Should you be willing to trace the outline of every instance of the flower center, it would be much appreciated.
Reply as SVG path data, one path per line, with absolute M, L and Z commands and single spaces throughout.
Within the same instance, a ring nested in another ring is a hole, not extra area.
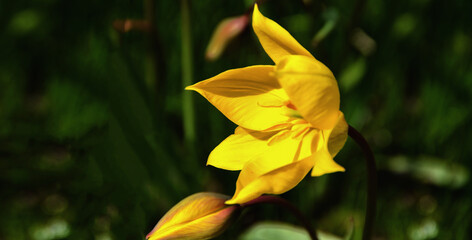
M 302 115 L 299 113 L 295 105 L 289 101 L 287 101 L 284 103 L 285 111 L 285 115 L 294 118 L 299 118 L 303 119 Z
M 289 101 L 287 101 L 286 106 L 287 107 L 293 109 L 293 110 L 297 110 L 296 106 L 294 105 Z
M 267 144 L 270 146 L 283 140 L 289 137 L 300 140 L 304 137 L 304 135 L 313 129 L 309 123 L 306 120 L 302 119 L 294 119 L 290 121 L 291 125 L 286 127 L 287 128 L 282 129 L 274 135 L 269 139 Z

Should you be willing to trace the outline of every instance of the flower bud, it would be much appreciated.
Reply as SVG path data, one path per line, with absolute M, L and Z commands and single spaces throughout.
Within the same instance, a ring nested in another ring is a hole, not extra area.
M 230 18 L 221 21 L 215 30 L 210 41 L 208 46 L 206 50 L 206 60 L 214 60 L 218 58 L 224 50 L 226 46 L 229 42 L 231 40 L 242 32 L 249 23 L 249 17 L 246 15 L 242 15 L 242 16 Z
M 208 239 L 213 238 L 224 231 L 230 221 L 233 214 L 240 207 L 236 205 L 226 205 L 223 203 L 231 197 L 215 193 L 204 192 L 194 194 L 181 201 L 165 214 L 150 233 L 145 238 L 149 240 L 170 239 L 184 239 L 188 240 L 197 239 Z

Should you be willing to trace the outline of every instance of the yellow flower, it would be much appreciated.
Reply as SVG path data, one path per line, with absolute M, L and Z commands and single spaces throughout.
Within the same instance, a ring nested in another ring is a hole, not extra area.
M 150 233 L 145 238 L 149 240 L 174 239 L 197 240 L 214 238 L 222 232 L 229 224 L 234 213 L 238 210 L 238 206 L 228 206 L 223 203 L 230 198 L 224 195 L 215 193 L 204 192 L 194 194 L 181 201 L 165 214 Z
M 253 28 L 263 47 L 271 59 L 275 62 L 275 66 L 259 65 L 230 70 L 186 88 L 197 91 L 232 121 L 238 125 L 234 134 L 229 136 L 211 152 L 207 164 L 227 170 L 241 170 L 236 186 L 236 191 L 232 199 L 228 200 L 227 204 L 241 204 L 256 198 L 263 194 L 281 194 L 295 187 L 312 168 L 311 175 L 316 176 L 345 170 L 332 159 L 343 146 L 347 138 L 348 127 L 343 114 L 339 111 L 340 97 L 338 86 L 333 74 L 327 67 L 317 60 L 304 48 L 281 26 L 261 14 L 256 4 L 253 15 Z

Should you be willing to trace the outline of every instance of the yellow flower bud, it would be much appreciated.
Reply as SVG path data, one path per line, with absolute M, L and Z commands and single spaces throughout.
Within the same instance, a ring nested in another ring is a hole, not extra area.
M 204 192 L 194 194 L 181 201 L 165 214 L 150 233 L 145 238 L 149 240 L 170 239 L 183 239 L 187 240 L 200 239 L 209 239 L 215 237 L 224 231 L 230 221 L 233 214 L 239 207 L 235 205 L 230 206 L 223 203 L 231 197 L 224 195 L 215 193 Z

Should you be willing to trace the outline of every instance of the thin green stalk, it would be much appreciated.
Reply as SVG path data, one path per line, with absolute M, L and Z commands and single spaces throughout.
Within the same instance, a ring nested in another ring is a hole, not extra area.
M 188 0 L 181 0 L 181 45 L 182 51 L 181 55 L 182 77 L 182 83 L 183 87 L 191 85 L 193 82 L 193 62 L 191 34 L 190 17 L 190 13 Z M 192 95 L 189 91 L 184 91 L 183 96 L 182 102 L 183 106 L 183 118 L 184 138 L 186 145 L 191 152 L 193 152 L 193 145 L 195 141 L 195 117 Z
M 355 129 L 349 125 L 348 134 L 359 146 L 362 150 L 365 156 L 366 161 L 367 175 L 367 192 L 366 213 L 363 232 L 362 240 L 368 240 L 372 239 L 373 229 L 375 219 L 376 211 L 376 201 L 377 181 L 376 162 L 372 151 L 364 137 Z
M 156 22 L 156 15 L 155 0 L 144 0 L 144 13 L 146 21 L 148 25 L 147 34 L 148 32 L 148 42 L 149 46 L 148 57 L 149 60 L 147 68 L 146 83 L 150 89 L 154 90 L 152 95 L 155 96 L 154 99 L 156 103 L 157 109 L 163 109 L 165 105 L 165 86 L 164 77 L 165 63 L 164 58 L 162 55 L 162 48 L 160 39 L 158 34 Z M 159 120 L 162 122 L 163 117 L 161 115 Z
M 314 240 L 318 240 L 316 233 L 312 227 L 311 223 L 310 222 L 302 213 L 299 209 L 288 201 L 282 198 L 274 196 L 266 195 L 257 198 L 241 205 L 242 208 L 244 208 L 256 205 L 269 203 L 270 204 L 274 204 L 282 207 L 290 211 L 303 225 L 309 234 L 311 239 Z

